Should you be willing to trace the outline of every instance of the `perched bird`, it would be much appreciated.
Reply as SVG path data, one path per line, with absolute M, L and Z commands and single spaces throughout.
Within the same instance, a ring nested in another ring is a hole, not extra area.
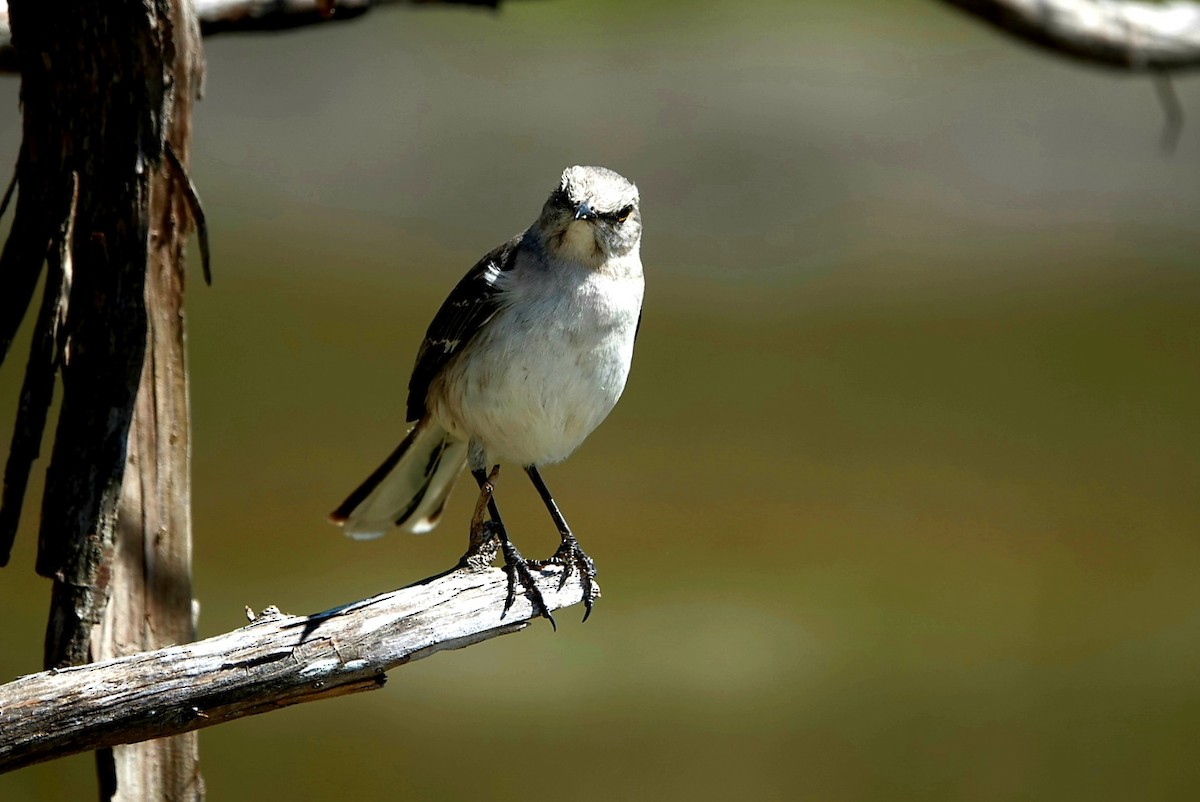
M 563 582 L 572 567 L 582 572 L 587 620 L 595 590 L 595 564 L 581 549 L 538 472 L 538 466 L 561 461 L 571 454 L 613 409 L 626 384 L 640 320 L 644 283 L 639 251 L 642 227 L 637 186 L 617 173 L 602 167 L 575 166 L 565 170 L 534 224 L 481 259 L 455 287 L 437 312 L 419 349 L 409 386 L 406 418 L 414 426 L 397 448 L 330 516 L 352 538 L 375 538 L 394 526 L 416 534 L 433 529 L 461 470 L 468 463 L 481 491 L 466 561 L 497 539 L 509 574 L 507 612 L 519 581 L 539 613 L 553 621 L 528 568 L 554 562 L 563 566 Z M 514 463 L 525 469 L 555 522 L 563 542 L 549 561 L 526 562 L 508 538 L 491 491 L 501 463 Z M 485 505 L 491 520 L 480 526 Z

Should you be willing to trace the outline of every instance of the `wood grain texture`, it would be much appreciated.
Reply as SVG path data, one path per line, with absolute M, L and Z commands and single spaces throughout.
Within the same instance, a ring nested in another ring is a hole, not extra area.
M 521 592 L 507 614 L 503 616 L 508 574 L 497 568 L 477 570 L 463 568 L 394 591 L 309 616 L 284 615 L 269 608 L 248 626 L 208 639 L 90 664 L 27 675 L 0 687 L 0 772 L 92 749 L 174 735 L 295 704 L 382 687 L 386 671 L 443 650 L 460 648 L 526 627 L 535 611 Z M 582 602 L 583 588 L 575 571 L 560 588 L 561 568 L 551 567 L 533 573 L 550 610 Z
M 52 4 L 23 0 L 11 4 L 12 24 L 21 49 L 22 145 L 19 160 L 16 217 L 4 257 L 12 250 L 15 267 L 39 269 L 44 256 L 59 268 L 49 284 L 60 291 L 55 314 L 40 315 L 34 355 L 42 364 L 25 397 L 43 410 L 53 390 L 44 366 L 56 366 L 61 376 L 62 401 L 42 505 L 36 570 L 54 580 L 45 651 L 46 666 L 73 664 L 89 660 L 91 629 L 98 621 L 107 597 L 110 559 L 128 435 L 146 347 L 147 319 L 145 297 L 150 172 L 162 159 L 164 109 L 173 92 L 164 73 L 163 13 L 168 3 L 92 5 L 81 1 Z M 4 531 L 18 519 L 29 461 L 40 443 L 43 412 L 31 408 L 19 433 L 22 457 L 6 477 Z M 17 319 L 29 302 L 22 288 Z
M 0 356 L 29 301 L 29 285 L 46 257 L 49 267 L 5 480 L 0 517 L 0 559 L 4 558 L 17 526 L 31 464 L 38 454 L 57 371 L 61 376 L 62 401 L 42 505 L 37 570 L 54 581 L 43 661 L 49 667 L 60 668 L 186 641 L 194 637 L 191 586 L 188 394 L 183 323 L 184 254 L 191 221 L 188 188 L 181 161 L 166 159 L 167 147 L 187 159 L 192 105 L 203 70 L 199 28 L 187 0 L 97 5 L 77 0 L 54 4 L 13 0 L 12 21 L 21 49 L 23 140 L 17 171 L 16 225 L 0 258 L 16 289 L 0 332 Z M 194 736 L 176 740 L 97 753 L 101 800 L 202 800 Z
M 100 661 L 194 640 L 190 474 L 191 440 L 184 304 L 187 241 L 192 228 L 185 170 L 190 143 L 192 107 L 204 72 L 199 28 L 187 2 L 172 2 L 163 22 L 163 58 L 173 90 L 165 98 L 163 138 L 178 160 L 162 159 L 150 175 L 145 291 L 147 312 L 146 349 L 129 434 L 109 575 L 109 602 L 91 636 L 91 659 Z M 117 746 L 96 752 L 101 800 L 119 802 L 150 800 L 200 802 L 204 797 L 196 732 L 173 737 Z

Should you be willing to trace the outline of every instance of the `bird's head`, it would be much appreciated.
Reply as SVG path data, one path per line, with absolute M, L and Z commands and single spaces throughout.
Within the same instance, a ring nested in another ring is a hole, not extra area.
M 559 184 L 551 194 L 543 208 L 538 225 L 548 252 L 557 258 L 571 259 L 595 266 L 612 257 L 620 257 L 637 250 L 642 229 L 637 186 L 618 173 L 603 167 L 575 166 L 564 170 Z

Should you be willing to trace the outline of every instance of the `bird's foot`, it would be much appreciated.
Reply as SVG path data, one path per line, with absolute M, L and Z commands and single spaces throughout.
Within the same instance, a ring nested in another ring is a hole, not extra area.
M 585 613 L 582 620 L 586 621 L 591 614 L 595 598 L 599 595 L 596 579 L 597 572 L 594 561 L 582 549 L 573 535 L 567 534 L 563 539 L 562 543 L 550 559 L 542 561 L 533 561 L 531 564 L 538 568 L 550 565 L 560 566 L 562 570 L 559 585 L 560 590 L 564 587 L 573 567 L 579 571 L 584 594 Z
M 501 615 L 502 619 L 512 606 L 516 597 L 516 587 L 519 582 L 532 606 L 534 615 L 546 618 L 556 632 L 556 622 L 544 600 L 543 596 L 530 569 L 539 567 L 536 562 L 527 561 L 505 535 L 498 538 L 505 558 L 504 570 L 508 576 L 507 598 Z

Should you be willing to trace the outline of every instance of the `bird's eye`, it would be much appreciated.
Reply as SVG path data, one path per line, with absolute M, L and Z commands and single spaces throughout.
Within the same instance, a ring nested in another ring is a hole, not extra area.
M 615 218 L 618 223 L 622 223 L 626 221 L 631 214 L 633 209 L 632 204 L 621 209 L 616 213 Z

